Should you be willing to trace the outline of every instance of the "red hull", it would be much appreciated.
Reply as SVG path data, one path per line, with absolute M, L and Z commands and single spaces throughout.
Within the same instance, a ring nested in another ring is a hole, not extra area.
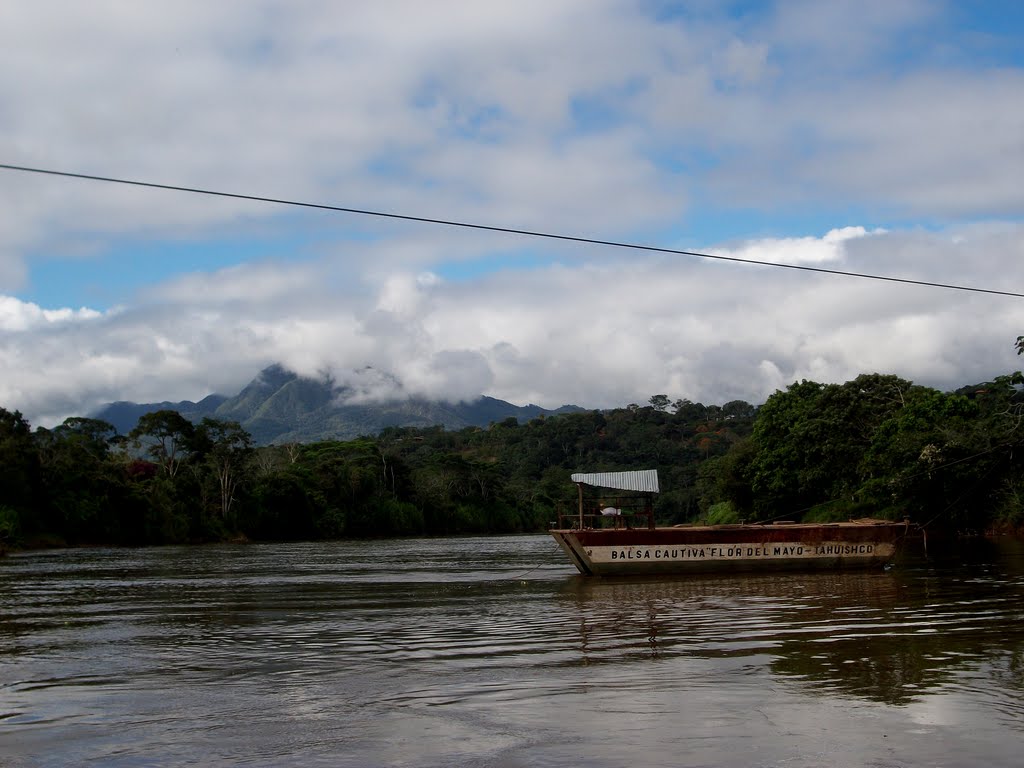
M 550 532 L 583 575 L 611 575 L 797 569 L 837 569 L 863 567 L 880 567 L 892 561 L 900 543 L 909 531 L 909 524 L 887 521 L 865 520 L 847 523 L 813 524 L 739 525 L 641 529 L 557 529 Z

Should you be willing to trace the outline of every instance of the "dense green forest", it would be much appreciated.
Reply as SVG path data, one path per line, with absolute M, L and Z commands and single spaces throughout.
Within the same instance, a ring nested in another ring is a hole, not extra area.
M 658 468 L 663 490 L 654 507 L 659 522 L 795 519 L 834 520 L 866 516 L 887 517 L 963 531 L 1024 524 L 1024 378 L 1017 373 L 948 394 L 889 375 L 864 375 L 844 384 L 794 383 L 759 407 L 738 400 L 716 407 L 654 394 L 647 405 L 538 418 L 520 425 L 513 417 L 484 429 L 396 428 L 355 440 L 253 447 L 251 436 L 236 423 L 207 418 L 195 425 L 171 410 L 148 414 L 124 437 L 103 421 L 73 417 L 54 429 L 33 428 L 19 413 L 0 409 L 0 546 L 101 544 L 137 545 L 233 539 L 278 540 L 543 530 L 562 508 L 571 509 L 576 496 L 570 472 Z

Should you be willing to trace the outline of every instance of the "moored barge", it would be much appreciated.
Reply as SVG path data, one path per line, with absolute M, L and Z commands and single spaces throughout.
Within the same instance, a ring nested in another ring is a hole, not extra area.
M 571 475 L 579 489 L 579 513 L 562 517 L 550 532 L 583 576 L 666 574 L 729 571 L 870 568 L 891 563 L 910 528 L 909 523 L 870 519 L 831 523 L 800 523 L 781 521 L 763 524 L 700 525 L 663 527 L 654 526 L 653 497 L 659 492 L 657 470 Z M 584 487 L 600 489 L 602 497 L 585 499 Z M 607 492 L 627 492 L 630 496 L 610 496 Z

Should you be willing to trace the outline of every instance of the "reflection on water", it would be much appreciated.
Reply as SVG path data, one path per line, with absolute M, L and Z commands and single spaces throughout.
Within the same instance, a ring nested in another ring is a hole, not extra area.
M 807 683 L 806 689 L 821 694 L 844 693 L 892 704 L 903 704 L 950 681 L 957 671 L 980 663 L 1017 691 L 1024 687 L 1021 651 L 1024 647 L 1024 607 L 1019 602 L 1024 579 L 987 576 L 991 566 L 960 567 L 941 573 L 918 561 L 917 568 L 892 571 L 691 578 L 686 580 L 574 580 L 567 588 L 574 596 L 579 617 L 581 654 L 586 663 L 619 662 L 630 657 L 680 654 L 706 658 L 745 657 L 760 653 L 771 655 L 770 667 L 781 679 Z
M 939 561 L 915 558 L 888 572 L 714 576 L 667 579 L 586 579 L 576 575 L 548 536 L 32 553 L 0 559 L 0 763 L 14 765 L 117 764 L 378 765 L 818 765 L 830 753 L 829 764 L 986 765 L 1013 759 L 1024 725 L 1024 548 L 1012 543 Z

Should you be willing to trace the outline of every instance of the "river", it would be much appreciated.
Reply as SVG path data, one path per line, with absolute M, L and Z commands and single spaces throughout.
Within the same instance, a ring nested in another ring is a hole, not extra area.
M 501 768 L 557 766 L 1020 766 L 1024 747 L 1024 550 L 1019 543 L 986 544 L 946 562 L 913 557 L 887 572 L 647 579 L 585 579 L 575 574 L 549 536 L 531 536 L 136 549 L 81 549 L 16 554 L 0 559 L 0 766 L 470 766 Z

